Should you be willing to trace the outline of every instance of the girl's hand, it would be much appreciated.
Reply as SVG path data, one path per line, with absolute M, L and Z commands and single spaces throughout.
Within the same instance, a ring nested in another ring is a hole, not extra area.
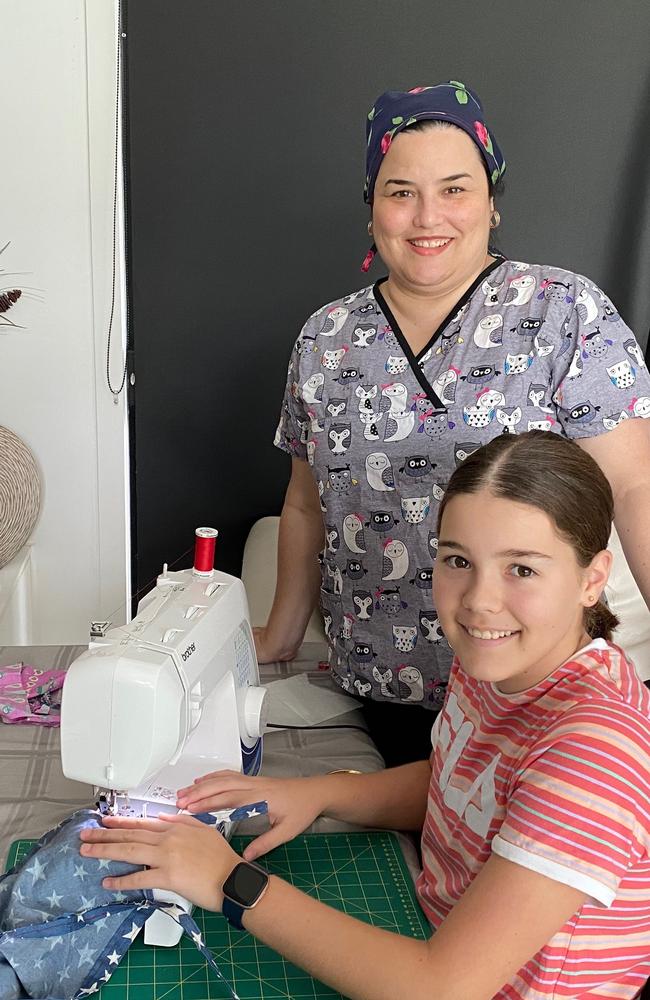
M 223 770 L 204 775 L 187 788 L 179 790 L 177 798 L 177 807 L 191 812 L 207 812 L 246 805 L 251 802 L 264 800 L 268 802 L 269 818 L 272 828 L 254 840 L 246 849 L 243 855 L 246 860 L 251 861 L 303 832 L 321 813 L 325 805 L 323 790 L 323 779 L 317 777 L 285 779 L 246 776 L 234 771 Z
M 284 662 L 293 660 L 296 657 L 300 643 L 296 646 L 289 646 L 284 643 L 280 643 L 277 639 L 270 635 L 267 627 L 257 627 L 253 629 L 253 635 L 258 663 Z
M 104 879 L 102 885 L 110 890 L 141 889 L 159 889 L 170 890 L 183 896 L 199 907 L 221 911 L 223 897 L 222 885 L 240 859 L 218 831 L 187 815 L 161 814 L 160 820 L 141 820 L 123 817 L 103 817 L 104 829 L 83 829 L 80 834 L 81 842 L 80 853 L 84 856 L 148 866 L 145 870 L 123 876 Z

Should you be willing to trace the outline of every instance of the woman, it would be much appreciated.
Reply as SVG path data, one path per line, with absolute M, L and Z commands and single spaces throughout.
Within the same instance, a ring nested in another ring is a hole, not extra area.
M 535 432 L 495 439 L 468 458 L 452 477 L 440 511 L 439 551 L 434 573 L 434 595 L 444 630 L 455 652 L 446 701 L 433 731 L 431 759 L 371 774 L 336 774 L 299 779 L 249 778 L 233 772 L 209 774 L 179 794 L 177 805 L 197 813 L 267 799 L 273 827 L 244 852 L 248 861 L 303 831 L 319 813 L 370 826 L 422 830 L 423 871 L 417 885 L 420 902 L 435 931 L 429 942 L 415 941 L 356 921 L 303 894 L 280 879 L 245 865 L 238 872 L 255 880 L 240 899 L 249 909 L 223 907 L 226 916 L 347 997 L 363 1000 L 431 1000 L 532 1000 L 597 997 L 603 1000 L 632 1000 L 650 974 L 650 815 L 650 695 L 621 649 L 608 641 L 617 621 L 600 601 L 612 558 L 606 548 L 614 509 L 611 488 L 595 462 L 576 445 L 557 435 Z M 235 891 L 231 874 L 240 860 L 219 834 L 181 813 L 168 821 L 104 820 L 109 829 L 83 831 L 81 854 L 146 865 L 151 869 L 104 882 L 111 890 L 158 887 L 173 890 L 215 910 Z
M 500 223 L 493 198 L 506 164 L 475 94 L 457 81 L 406 93 L 388 92 L 379 98 L 368 117 L 366 199 L 373 211 L 369 230 L 388 271 L 387 278 L 323 307 L 306 322 L 293 351 L 276 444 L 292 456 L 292 473 L 281 518 L 276 596 L 268 622 L 256 635 L 259 660 L 291 659 L 299 646 L 314 605 L 320 598 L 330 650 L 331 675 L 344 690 L 362 698 L 370 731 L 388 764 L 424 757 L 434 710 L 442 705 L 451 657 L 429 590 L 436 550 L 435 513 L 453 469 L 469 454 L 496 435 L 535 429 L 553 430 L 576 440 L 597 460 L 614 490 L 617 528 L 637 582 L 648 603 L 650 592 L 650 423 L 637 418 L 650 416 L 650 381 L 638 344 L 605 295 L 590 280 L 560 268 L 509 261 L 489 247 L 490 232 Z

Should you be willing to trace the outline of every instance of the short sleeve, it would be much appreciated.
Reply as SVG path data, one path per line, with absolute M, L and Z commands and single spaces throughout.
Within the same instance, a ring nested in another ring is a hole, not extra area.
M 504 821 L 492 844 L 493 853 L 580 890 L 600 904 L 610 907 L 628 868 L 648 856 L 649 835 L 647 805 L 650 800 L 650 721 L 631 707 L 619 702 L 603 702 L 571 710 L 528 755 L 514 779 Z
M 301 340 L 300 337 L 294 346 L 289 364 L 285 390 L 280 417 L 274 439 L 274 445 L 294 457 L 305 460 L 307 456 L 307 445 L 309 422 L 303 399 L 299 380 L 300 374 L 300 362 Z
M 641 349 L 632 332 L 622 319 L 608 297 L 586 278 L 576 276 L 575 299 L 565 320 L 557 357 L 553 399 L 558 411 L 558 418 L 567 436 L 577 439 L 591 437 L 613 429 L 623 421 L 635 417 L 650 417 L 650 378 Z

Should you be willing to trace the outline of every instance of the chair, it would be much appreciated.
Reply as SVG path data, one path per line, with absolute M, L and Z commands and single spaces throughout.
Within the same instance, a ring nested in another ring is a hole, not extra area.
M 277 549 L 280 517 L 268 516 L 260 519 L 252 526 L 245 544 L 241 576 L 247 593 L 251 623 L 253 627 L 265 625 L 272 606 L 277 576 Z M 323 642 L 325 638 L 322 615 L 317 607 L 312 614 L 304 638 L 305 642 Z

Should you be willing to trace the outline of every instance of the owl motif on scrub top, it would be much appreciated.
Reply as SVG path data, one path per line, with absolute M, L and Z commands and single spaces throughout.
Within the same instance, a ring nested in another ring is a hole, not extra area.
M 361 348 L 367 348 L 373 344 L 377 335 L 377 327 L 370 324 L 357 324 L 352 334 L 352 343 L 354 347 Z
M 479 429 L 484 428 L 490 424 L 494 417 L 495 413 L 494 408 L 487 408 L 479 404 L 463 407 L 463 420 L 468 426 Z
M 566 418 L 566 422 L 572 425 L 583 425 L 591 423 L 595 419 L 601 406 L 595 406 L 588 401 L 586 401 L 573 407 L 569 412 Z
M 320 335 L 326 337 L 333 337 L 341 330 L 348 316 L 348 309 L 338 306 L 330 309 L 327 314 L 323 327 L 320 331 Z
M 404 542 L 398 539 L 389 539 L 385 542 L 382 566 L 382 581 L 402 579 L 408 571 L 409 563 L 409 555 L 408 550 Z
M 613 430 L 624 420 L 629 419 L 629 413 L 623 410 L 618 413 L 615 413 L 603 418 L 603 425 L 606 430 Z
M 401 356 L 389 356 L 384 367 L 388 375 L 399 375 L 404 373 L 408 367 L 408 362 L 406 358 Z
M 511 354 L 507 354 L 505 364 L 505 375 L 510 376 L 525 373 L 534 361 L 534 355 L 532 351 L 527 354 L 522 353 L 517 355 Z
M 395 588 L 390 590 L 381 590 L 378 594 L 375 609 L 384 613 L 389 617 L 396 617 L 402 610 L 407 608 L 408 604 L 402 600 L 399 588 Z
M 422 674 L 416 667 L 406 665 L 399 668 L 397 676 L 400 696 L 403 701 L 411 701 L 416 702 L 423 701 L 424 697 L 424 688 Z
M 400 523 L 392 516 L 391 512 L 383 510 L 370 511 L 370 520 L 365 522 L 365 526 L 378 533 L 384 533 L 390 531 L 394 525 Z
M 582 353 L 584 358 L 589 357 L 599 359 L 605 357 L 608 352 L 609 347 L 613 345 L 613 341 L 604 337 L 598 327 L 591 333 L 583 335 L 581 339 L 583 349 Z
M 328 400 L 326 409 L 329 416 L 335 419 L 347 412 L 347 399 L 333 397 Z
M 639 345 L 633 337 L 624 342 L 623 346 L 626 351 L 632 360 L 637 366 L 638 368 L 642 368 L 646 367 L 644 356 Z
M 439 620 L 436 616 L 434 610 L 430 611 L 420 611 L 419 616 L 419 626 L 421 634 L 427 642 L 434 643 L 442 642 L 445 638 Z
M 375 402 L 378 392 L 378 385 L 369 386 L 363 385 L 358 385 L 355 390 L 355 395 L 359 401 L 358 404 L 359 411 L 372 413 L 374 410 Z
M 395 483 L 393 471 L 391 463 L 387 455 L 383 452 L 374 452 L 366 456 L 365 465 L 366 477 L 371 488 L 379 492 L 388 492 L 395 490 Z
M 432 463 L 426 455 L 413 455 L 406 457 L 404 465 L 399 471 L 415 481 L 418 482 L 427 477 L 433 470 L 436 466 L 436 463 Z
M 321 373 L 314 374 L 303 384 L 301 392 L 303 400 L 306 405 L 312 405 L 317 401 L 321 401 L 322 397 L 324 381 L 324 375 Z
M 496 414 L 497 421 L 504 427 L 504 433 L 508 433 L 512 434 L 516 433 L 515 429 L 523 417 L 521 407 L 516 406 L 514 407 L 497 407 Z
M 446 411 L 431 411 L 421 417 L 421 422 L 418 428 L 418 433 L 423 433 L 430 438 L 434 440 L 440 440 L 447 433 L 449 429 L 453 429 L 454 423 L 449 420 Z
M 332 489 L 333 492 L 340 495 L 347 495 L 352 487 L 357 485 L 358 481 L 352 477 L 349 464 L 343 467 L 333 468 L 328 467 L 328 480 L 325 488 Z
M 454 446 L 454 457 L 456 468 L 468 457 L 480 447 L 479 442 L 460 442 Z
M 335 554 L 338 550 L 340 546 L 340 536 L 337 528 L 333 525 L 327 525 L 325 530 L 326 550 L 328 554 Z
M 355 513 L 350 513 L 343 519 L 343 534 L 345 542 L 350 551 L 357 553 L 364 553 L 366 552 L 363 522 L 360 516 Z
M 544 321 L 542 318 L 531 317 L 527 317 L 520 320 L 517 326 L 511 328 L 511 333 L 517 333 L 518 335 L 532 339 L 538 334 Z
M 334 455 L 342 455 L 347 451 L 350 445 L 351 437 L 351 427 L 350 423 L 331 423 L 328 432 L 328 446 Z
M 356 616 L 358 620 L 362 621 L 369 620 L 372 616 L 374 612 L 374 600 L 370 590 L 353 590 L 352 594 L 352 598 Z
M 634 384 L 636 380 L 636 372 L 628 360 L 623 360 L 607 368 L 607 373 L 613 385 L 619 389 L 628 388 Z
M 397 693 L 393 684 L 393 672 L 389 667 L 384 671 L 380 671 L 377 666 L 373 666 L 372 671 L 372 677 L 380 686 L 380 692 L 383 698 L 389 699 L 397 697 Z
M 521 275 L 510 280 L 510 291 L 514 292 L 514 296 L 503 304 L 509 306 L 519 306 L 527 304 L 532 298 L 536 285 L 536 278 L 531 275 Z
M 473 339 L 476 346 L 483 349 L 488 349 L 498 347 L 502 345 L 503 321 L 503 317 L 499 314 L 492 314 L 480 320 L 474 332 Z
M 354 645 L 350 653 L 350 657 L 356 664 L 371 663 L 377 656 L 373 649 L 372 643 L 360 641 L 357 641 Z
M 351 580 L 362 580 L 364 576 L 368 571 L 363 565 L 363 561 L 356 559 L 348 559 L 344 574 Z
M 414 585 L 420 589 L 430 591 L 432 587 L 432 579 L 433 567 L 417 567 L 414 578 L 409 581 L 412 585 Z
M 322 355 L 321 360 L 322 366 L 331 371 L 337 371 L 347 351 L 347 347 L 343 347 L 336 350 L 325 350 Z
M 398 650 L 402 652 L 412 652 L 417 643 L 417 626 L 392 626 L 393 645 Z
M 412 525 L 417 525 L 422 523 L 428 515 L 430 511 L 430 498 L 427 496 L 412 498 L 401 498 L 401 511 L 405 523 Z

